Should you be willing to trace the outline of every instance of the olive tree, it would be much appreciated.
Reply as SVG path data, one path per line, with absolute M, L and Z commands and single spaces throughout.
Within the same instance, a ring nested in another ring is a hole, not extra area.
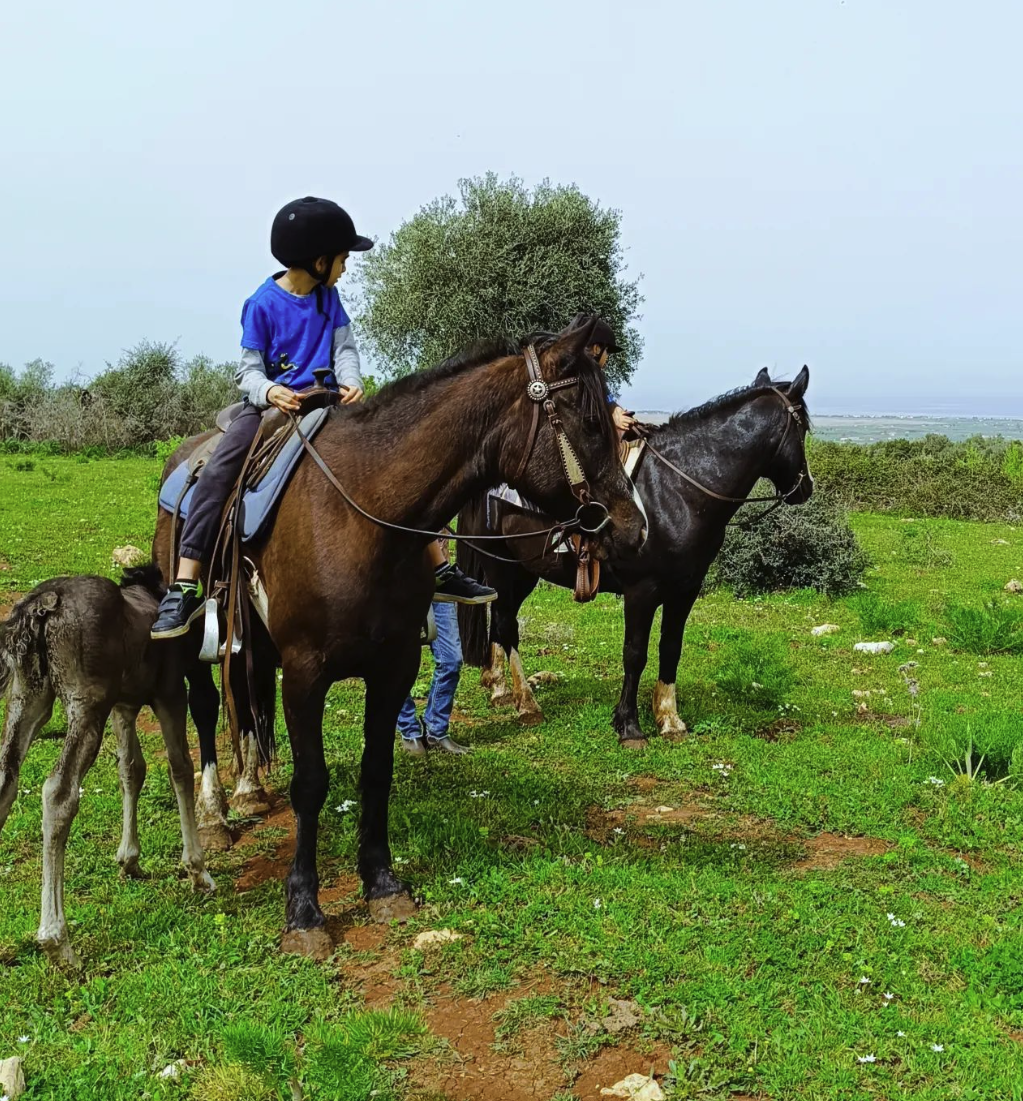
M 631 377 L 643 344 L 633 324 L 640 302 L 639 279 L 627 279 L 621 238 L 621 212 L 604 208 L 572 186 L 555 186 L 546 181 L 531 190 L 518 179 L 499 180 L 494 173 L 482 177 L 459 181 L 459 197 L 444 196 L 428 204 L 360 261 L 357 276 L 360 338 L 383 372 L 396 377 L 427 367 L 481 338 L 519 335 L 538 330 L 559 331 L 579 310 L 601 315 L 613 328 L 623 351 L 611 357 L 607 371 L 613 386 Z

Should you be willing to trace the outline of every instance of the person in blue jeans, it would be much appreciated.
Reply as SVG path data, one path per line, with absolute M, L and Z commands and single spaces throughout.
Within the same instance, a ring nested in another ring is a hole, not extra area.
M 397 724 L 403 750 L 415 756 L 423 756 L 431 749 L 454 754 L 466 754 L 470 749 L 452 740 L 448 732 L 449 724 L 463 661 L 456 610 L 452 603 L 435 600 L 432 605 L 437 627 L 437 636 L 431 647 L 435 665 L 423 718 L 417 716 L 415 701 L 409 695 L 399 714 Z M 446 558 L 446 543 L 438 541 L 441 547 Z

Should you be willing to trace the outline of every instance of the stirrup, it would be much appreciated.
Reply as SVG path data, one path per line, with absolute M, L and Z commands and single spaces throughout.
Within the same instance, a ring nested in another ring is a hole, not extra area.
M 210 597 L 205 601 L 204 610 L 204 629 L 203 640 L 199 655 L 199 660 L 212 664 L 216 664 L 222 661 L 226 655 L 226 644 L 222 644 L 220 637 L 219 608 L 216 598 Z M 233 655 L 241 651 L 242 641 L 236 631 L 232 644 L 231 651 Z

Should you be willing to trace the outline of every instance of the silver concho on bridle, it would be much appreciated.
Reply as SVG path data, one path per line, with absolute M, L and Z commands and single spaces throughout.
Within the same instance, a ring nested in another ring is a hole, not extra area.
M 527 389 L 527 393 L 530 399 L 537 403 L 545 401 L 548 397 L 550 392 L 548 384 L 543 379 L 535 379 L 528 384 Z

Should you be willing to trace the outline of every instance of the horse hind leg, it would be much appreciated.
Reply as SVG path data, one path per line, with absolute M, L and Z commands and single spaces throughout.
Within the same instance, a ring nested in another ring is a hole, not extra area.
M 36 939 L 54 965 L 73 968 L 80 968 L 80 961 L 69 940 L 64 910 L 64 866 L 68 834 L 79 807 L 81 782 L 96 759 L 109 706 L 88 705 L 79 700 L 65 700 L 68 722 L 68 731 L 60 760 L 43 787 L 43 871 L 41 919 Z
M 232 810 L 243 817 L 252 817 L 265 814 L 270 810 L 270 799 L 259 780 L 259 766 L 267 763 L 260 751 L 255 729 L 256 717 L 271 725 L 267 741 L 272 742 L 272 729 L 276 708 L 276 660 L 270 660 L 261 631 L 254 621 L 250 623 L 253 637 L 246 643 L 253 647 L 253 682 L 251 686 L 244 662 L 240 660 L 233 662 L 231 668 L 232 685 L 242 726 L 239 736 L 242 754 L 242 768 L 229 801 Z
M 199 836 L 204 852 L 228 850 L 232 845 L 233 839 L 226 820 L 227 799 L 219 776 L 216 739 L 220 710 L 219 697 L 209 664 L 197 663 L 188 673 L 188 704 L 198 735 L 201 772 L 200 786 L 196 801 L 196 816 Z
M 658 679 L 655 685 L 652 700 L 654 718 L 660 734 L 669 738 L 685 735 L 688 731 L 685 723 L 678 714 L 676 694 L 676 677 L 682 651 L 684 628 L 695 599 L 695 594 L 688 594 L 665 601 L 663 608 L 659 653 Z
M 194 799 L 194 779 L 192 762 L 188 752 L 186 723 L 187 705 L 184 690 L 155 698 L 152 706 L 160 725 L 167 755 L 170 774 L 178 805 L 182 836 L 182 863 L 194 890 L 212 893 L 216 890 L 215 883 L 205 867 L 203 850 L 196 822 Z
M 16 798 L 21 767 L 31 745 L 51 716 L 55 697 L 52 687 L 47 679 L 43 678 L 30 684 L 19 673 L 15 673 L 8 696 L 3 738 L 0 748 L 0 831 L 4 826 Z
M 241 738 L 243 768 L 230 799 L 230 806 L 235 812 L 244 817 L 252 817 L 265 814 L 270 810 L 270 801 L 267 793 L 260 782 L 258 772 L 261 761 L 261 757 L 256 736 L 250 732 L 243 732 Z
M 488 662 L 481 671 L 480 684 L 485 689 L 489 689 L 491 693 L 490 704 L 495 707 L 512 703 L 512 692 L 508 686 L 505 674 L 505 665 L 506 657 L 504 649 L 498 642 L 492 641 L 490 645 Z
M 542 723 L 544 716 L 525 675 L 518 649 L 513 649 L 510 654 L 509 663 L 512 680 L 512 699 L 518 713 L 518 720 L 525 725 L 536 725 Z
M 136 729 L 138 709 L 126 706 L 114 708 L 112 723 L 117 742 L 118 769 L 122 795 L 122 835 L 116 858 L 125 877 L 140 879 L 144 877 L 138 862 L 140 854 L 137 808 L 139 795 L 145 780 L 147 769 Z

